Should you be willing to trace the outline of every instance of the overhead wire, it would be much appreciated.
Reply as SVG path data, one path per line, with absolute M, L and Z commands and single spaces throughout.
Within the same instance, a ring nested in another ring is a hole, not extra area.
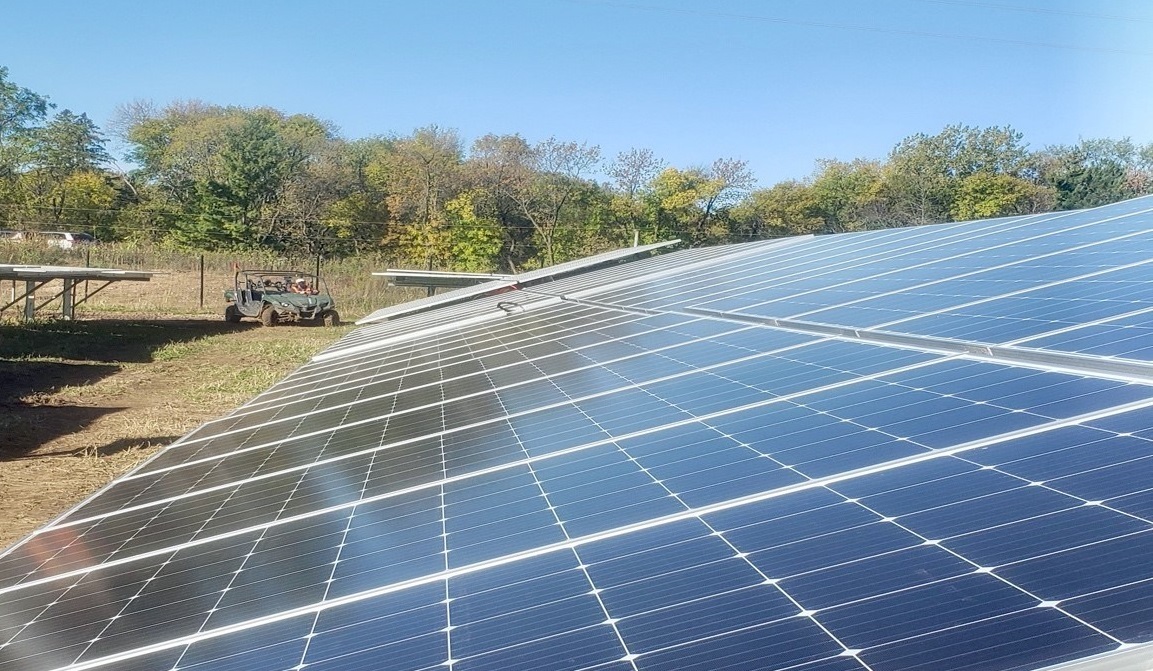
M 513 225 L 505 224 L 496 225 L 479 223 L 446 222 L 435 225 L 441 229 L 460 230 L 495 230 L 531 231 L 535 228 L 530 224 Z M 24 205 L 0 203 L 0 209 L 32 209 L 65 211 L 74 214 L 91 214 L 114 215 L 122 212 L 118 210 L 99 208 L 54 208 L 50 206 Z M 119 232 L 164 234 L 172 232 L 172 227 L 150 226 L 119 221 L 107 225 Z M 344 224 L 359 226 L 378 226 L 394 230 L 399 228 L 412 229 L 424 227 L 428 224 L 416 222 L 358 220 L 340 222 Z M 251 220 L 256 227 L 274 220 L 287 224 L 314 224 L 320 226 L 327 226 L 322 219 L 304 218 L 266 217 Z M 54 230 L 71 225 L 63 222 L 27 220 L 21 224 L 38 227 L 30 232 Z M 136 210 L 134 211 L 169 219 L 191 219 L 201 216 L 194 213 L 179 213 L 150 210 Z M 353 242 L 353 238 L 329 234 L 308 234 L 307 238 L 312 241 Z M 733 231 L 728 234 L 732 238 L 765 238 L 764 234 Z M 568 230 L 590 228 L 586 225 L 561 223 L 556 226 L 556 230 Z
M 806 20 L 704 9 L 695 9 L 658 6 L 611 0 L 565 0 L 574 4 L 626 8 L 654 12 L 703 16 L 830 29 L 944 39 L 958 41 L 981 42 L 1013 46 L 1143 56 L 1153 56 L 1153 52 L 1109 47 L 1101 47 L 979 35 L 875 26 L 834 22 Z
M 1013 5 L 972 0 L 917 0 L 921 2 L 944 5 L 967 6 L 1015 12 L 1040 14 L 1109 20 L 1127 22 L 1153 22 L 1153 18 L 1140 17 L 1128 15 L 1105 14 L 1094 12 L 1076 11 L 1056 9 L 1049 7 L 1040 7 Z

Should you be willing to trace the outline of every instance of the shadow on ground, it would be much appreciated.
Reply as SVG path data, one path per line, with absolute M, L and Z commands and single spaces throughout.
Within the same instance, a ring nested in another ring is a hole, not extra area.
M 28 456 L 40 446 L 60 436 L 80 432 L 104 416 L 119 412 L 123 408 L 67 405 L 37 405 L 33 403 L 0 403 L 0 447 L 0 461 L 24 458 Z M 34 456 L 56 456 L 85 453 L 83 449 L 58 451 L 51 453 L 38 453 Z
M 33 458 L 63 456 L 111 456 L 127 450 L 139 448 L 147 448 L 165 446 L 171 444 L 183 436 L 177 435 L 158 436 L 147 439 L 135 438 L 118 439 L 103 446 L 87 448 L 79 448 L 49 452 L 39 452 L 33 456 L 15 457 L 6 457 L 10 458 Z M 111 412 L 115 412 L 121 410 L 118 408 L 100 408 Z M 0 453 L 0 460 L 6 458 Z
M 0 360 L 39 358 L 59 359 L 74 362 L 131 363 L 150 363 L 156 351 L 170 344 L 188 342 L 218 334 L 259 327 L 256 323 L 228 323 L 218 319 L 173 319 L 142 320 L 124 319 L 57 321 L 28 324 L 0 324 Z
M 114 407 L 93 407 L 62 401 L 57 393 L 64 388 L 89 386 L 120 371 L 125 364 L 153 362 L 157 351 L 169 345 L 190 342 L 218 334 L 250 328 L 260 328 L 258 324 L 232 324 L 219 320 L 197 319 L 159 319 L 155 320 L 103 319 L 99 320 L 57 321 L 27 324 L 0 324 L 0 460 L 22 457 L 58 437 L 79 432 L 103 416 L 123 409 Z M 131 447 L 114 443 L 99 449 L 102 455 Z

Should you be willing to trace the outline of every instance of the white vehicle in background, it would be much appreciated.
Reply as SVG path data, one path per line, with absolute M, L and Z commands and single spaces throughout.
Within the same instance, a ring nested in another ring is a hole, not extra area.
M 76 232 L 44 231 L 17 231 L 11 233 L 8 237 L 13 240 L 40 240 L 51 246 L 68 249 L 94 243 L 96 239 L 88 233 Z

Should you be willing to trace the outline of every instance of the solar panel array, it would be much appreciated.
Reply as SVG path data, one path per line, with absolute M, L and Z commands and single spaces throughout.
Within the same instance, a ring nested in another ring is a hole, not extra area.
M 116 281 L 150 281 L 153 272 L 87 267 L 0 264 L 0 281 L 11 280 L 11 290 L 0 302 L 0 313 L 23 302 L 23 316 L 25 320 L 33 319 L 37 311 L 42 311 L 60 299 L 60 316 L 67 321 L 74 318 L 75 308 Z M 79 281 L 103 282 L 86 288 L 83 296 L 77 299 L 76 286 Z M 18 282 L 23 282 L 23 292 L 17 289 Z
M 86 267 L 35 265 L 24 265 L 0 264 L 0 279 L 9 280 L 27 280 L 40 281 L 58 279 L 89 280 L 132 280 L 149 281 L 153 272 L 117 269 Z
M 798 671 L 1024 669 L 1153 657 L 1153 415 L 1150 320 L 1153 309 L 1153 198 L 1097 209 L 676 252 L 360 328 L 245 406 L 194 431 L 0 557 L 0 669 L 589 669 L 794 669 Z
M 382 308 L 359 320 L 357 324 L 370 324 L 442 306 L 446 306 L 480 296 L 534 283 L 549 278 L 590 269 L 595 266 L 645 255 L 653 251 L 679 243 L 679 239 L 665 242 L 615 250 L 573 261 L 524 272 L 518 275 L 494 276 L 488 281 L 483 281 L 446 292 Z M 389 276 L 404 276 L 411 280 L 405 284 L 437 287 L 435 282 L 421 283 L 421 276 L 427 279 L 445 275 L 459 279 L 462 273 L 439 273 L 432 271 L 407 271 L 398 270 L 373 274 Z

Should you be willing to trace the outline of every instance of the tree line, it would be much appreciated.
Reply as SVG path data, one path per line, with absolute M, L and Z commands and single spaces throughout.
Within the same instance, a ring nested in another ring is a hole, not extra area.
M 695 246 L 792 235 L 831 233 L 1090 207 L 1153 192 L 1153 143 L 1140 145 L 1126 139 L 1088 139 L 1031 152 L 1021 133 L 1009 127 L 948 126 L 935 134 L 914 134 L 900 141 L 884 160 L 819 160 L 812 175 L 759 189 L 746 162 L 727 158 L 687 169 L 670 166 L 647 149 L 633 149 L 609 158 L 595 145 L 552 138 L 533 143 L 517 135 L 485 135 L 468 144 L 453 130 L 430 126 L 406 134 L 345 140 L 332 124 L 309 115 L 188 101 L 159 106 L 138 102 L 121 106 L 105 132 L 85 115 L 55 108 L 48 98 L 9 81 L 7 68 L 0 67 L 0 228 L 19 230 L 78 230 L 108 241 L 140 241 L 198 250 L 268 250 L 335 257 L 374 253 L 407 262 L 468 271 L 521 270 L 633 244 L 679 238 Z M 110 137 L 122 143 L 130 170 L 120 170 L 108 151 Z

